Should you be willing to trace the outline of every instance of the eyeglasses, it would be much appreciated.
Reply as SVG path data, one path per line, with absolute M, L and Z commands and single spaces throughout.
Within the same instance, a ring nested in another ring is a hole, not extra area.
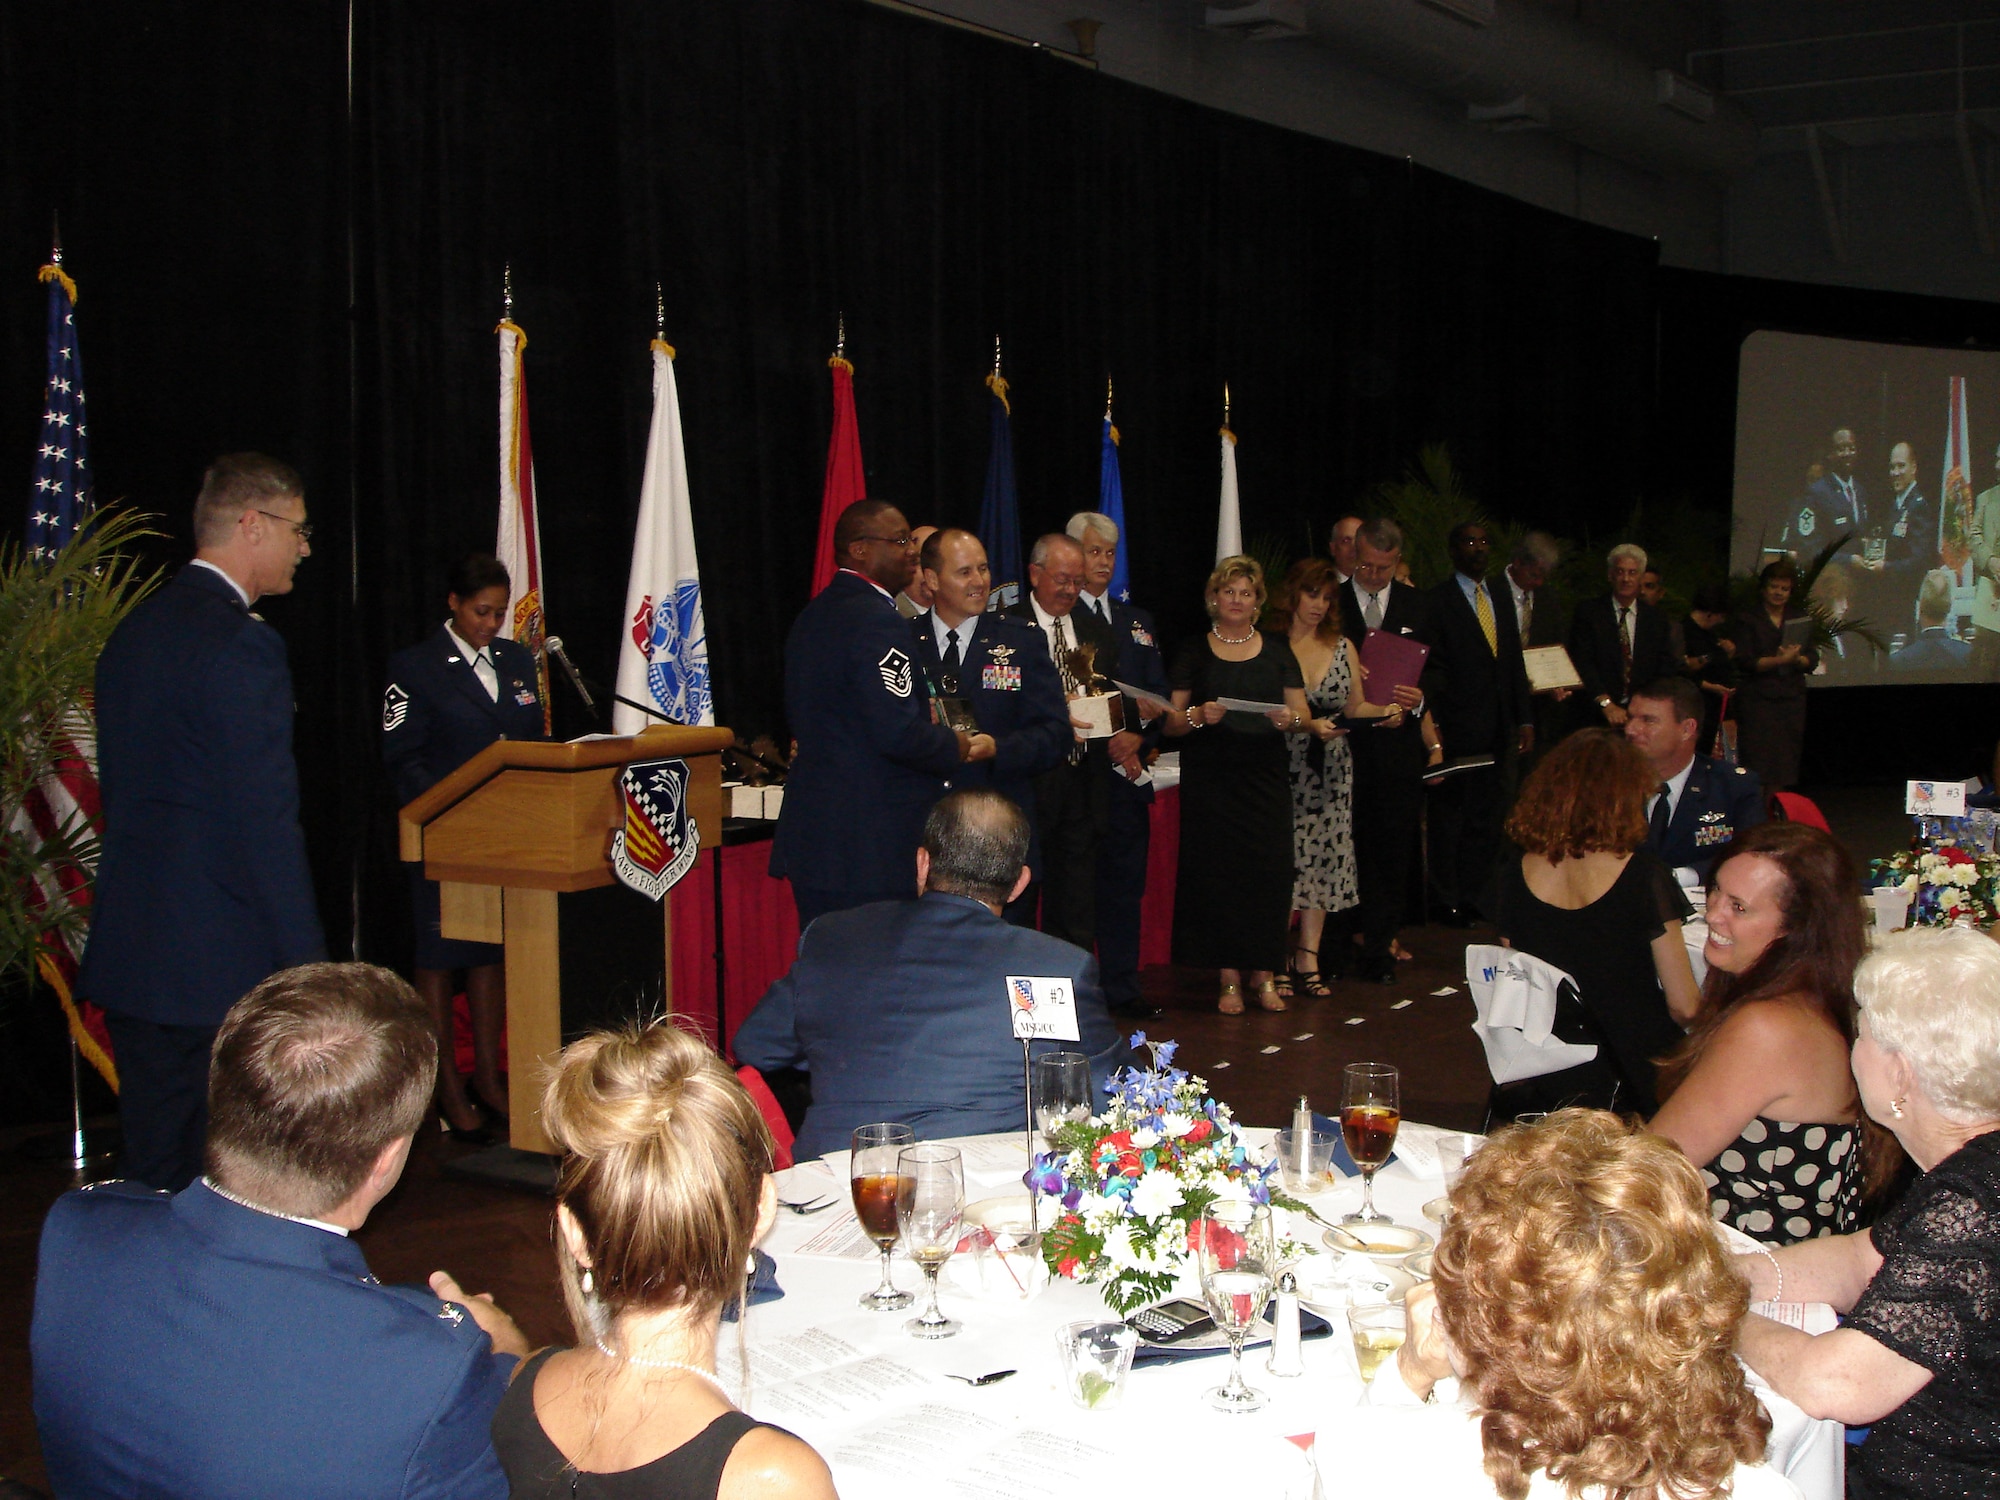
M 257 508 L 256 513 L 281 522 L 293 528 L 299 543 L 309 543 L 314 528 L 311 523 L 301 522 L 288 517 Z
M 861 541 L 883 543 L 891 545 L 900 549 L 906 549 L 914 544 L 914 538 L 907 533 L 890 536 L 872 536 L 864 535 L 856 539 Z

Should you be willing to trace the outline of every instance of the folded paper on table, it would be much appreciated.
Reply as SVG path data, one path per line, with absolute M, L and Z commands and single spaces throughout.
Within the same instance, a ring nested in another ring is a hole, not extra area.
M 1430 650 L 1429 646 L 1411 637 L 1371 628 L 1366 633 L 1359 657 L 1366 674 L 1364 685 L 1364 701 L 1384 707 L 1394 701 L 1394 691 L 1398 686 L 1417 687 Z
M 1480 1039 L 1494 1082 L 1504 1085 L 1550 1074 L 1593 1060 L 1597 1055 L 1596 1045 L 1567 1043 L 1552 1035 L 1558 994 L 1564 983 L 1574 987 L 1573 977 L 1532 955 L 1497 945 L 1467 945 L 1466 976 L 1478 1015 L 1473 1027 Z
M 1583 684 L 1572 660 L 1562 645 L 1551 645 L 1523 650 L 1523 664 L 1532 693 L 1579 687 Z

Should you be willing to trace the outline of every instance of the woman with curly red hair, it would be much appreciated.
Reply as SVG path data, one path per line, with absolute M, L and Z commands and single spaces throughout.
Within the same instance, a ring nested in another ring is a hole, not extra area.
M 1650 1115 L 1655 1110 L 1654 1060 L 1677 1047 L 1700 999 L 1680 928 L 1692 911 L 1669 870 L 1642 847 L 1648 834 L 1644 806 L 1659 780 L 1639 751 L 1613 729 L 1589 729 L 1572 735 L 1551 749 L 1526 780 L 1505 828 L 1519 855 L 1501 863 L 1495 921 L 1502 940 L 1572 976 L 1582 1011 L 1558 1007 L 1557 1033 L 1563 1040 L 1597 1045 L 1596 1060 L 1512 1087 L 1495 1103 L 1509 1112 L 1542 1112 L 1573 1103 Z
M 1407 1340 L 1369 1388 L 1368 1433 L 1358 1444 L 1320 1437 L 1328 1470 L 1347 1494 L 1365 1492 L 1357 1470 L 1381 1452 L 1400 1493 L 1665 1500 L 1796 1497 L 1799 1489 L 1764 1461 L 1772 1426 L 1732 1348 L 1749 1296 L 1708 1219 L 1701 1176 L 1672 1145 L 1605 1112 L 1571 1109 L 1531 1127 L 1504 1128 L 1468 1159 L 1440 1233 L 1431 1282 L 1406 1298 Z M 1435 1402 L 1410 1416 L 1425 1424 L 1421 1433 L 1402 1432 L 1384 1408 Z

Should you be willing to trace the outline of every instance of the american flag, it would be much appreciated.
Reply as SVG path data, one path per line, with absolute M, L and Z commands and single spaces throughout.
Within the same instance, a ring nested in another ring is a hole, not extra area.
M 25 546 L 33 560 L 50 561 L 67 546 L 94 511 L 92 478 L 87 465 L 87 437 L 82 366 L 75 322 L 76 286 L 61 268 L 59 250 L 39 276 L 48 289 L 47 374 L 43 417 L 28 506 Z M 95 826 L 101 814 L 96 768 L 94 723 L 88 714 L 79 714 L 57 728 L 48 772 L 28 793 L 10 821 L 9 835 L 39 845 L 84 825 Z M 57 994 L 79 1049 L 115 1089 L 116 1078 L 101 1010 L 74 1000 L 74 985 L 82 952 L 83 935 L 50 930 L 37 957 L 37 969 Z M 46 911 L 87 910 L 90 900 L 89 873 L 65 865 L 44 871 L 35 884 L 39 908 Z
M 41 268 L 40 278 L 48 287 L 47 374 L 43 416 L 29 505 L 26 544 L 31 557 L 48 560 L 65 547 L 93 510 L 92 477 L 87 466 L 87 435 L 82 363 L 75 325 L 76 286 L 73 280 L 61 269 L 59 252 L 54 262 Z

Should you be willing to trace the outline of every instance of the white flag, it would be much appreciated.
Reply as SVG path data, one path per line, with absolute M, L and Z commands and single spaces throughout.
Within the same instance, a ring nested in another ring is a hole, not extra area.
M 672 348 L 657 338 L 653 342 L 654 402 L 625 609 L 629 627 L 621 641 L 616 682 L 618 698 L 648 705 L 664 718 L 683 725 L 714 725 L 709 665 Z M 661 721 L 619 701 L 613 706 L 613 730 L 630 735 Z
M 499 448 L 500 481 L 496 555 L 508 572 L 512 584 L 511 607 L 499 633 L 525 646 L 535 658 L 546 731 L 550 726 L 550 694 L 545 640 L 546 630 L 538 515 L 525 386 L 525 333 L 509 320 L 498 325 L 500 371 Z
M 1239 555 L 1243 552 L 1235 452 L 1236 437 L 1228 426 L 1221 427 L 1221 482 L 1216 559 Z

